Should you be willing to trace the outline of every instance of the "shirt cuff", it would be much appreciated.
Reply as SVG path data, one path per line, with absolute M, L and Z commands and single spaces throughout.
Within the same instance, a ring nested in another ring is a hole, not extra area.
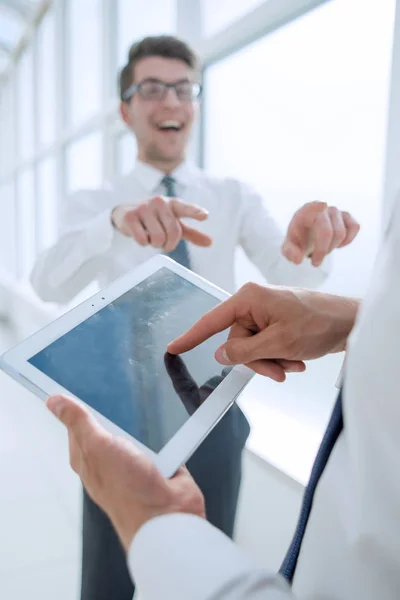
M 250 577 L 264 579 L 266 575 L 265 571 L 259 568 L 226 536 L 203 519 L 192 515 L 175 514 L 155 518 L 144 525 L 134 538 L 128 556 L 128 562 L 131 575 L 137 586 L 139 592 L 147 600 L 163 598 L 174 598 L 174 600 L 203 600 L 220 597 L 218 594 L 234 583 L 239 585 Z M 272 575 L 270 579 L 276 582 L 276 576 Z

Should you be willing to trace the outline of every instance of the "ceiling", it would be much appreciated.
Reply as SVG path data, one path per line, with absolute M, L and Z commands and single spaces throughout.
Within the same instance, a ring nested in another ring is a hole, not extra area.
M 44 0 L 0 0 L 0 75 L 9 63 L 10 57 L 16 49 L 28 26 L 33 20 L 38 9 Z

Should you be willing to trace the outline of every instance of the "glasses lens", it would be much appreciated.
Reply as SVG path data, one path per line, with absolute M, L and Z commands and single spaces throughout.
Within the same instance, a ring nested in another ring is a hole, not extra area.
M 143 98 L 150 100 L 160 100 L 163 96 L 165 92 L 165 88 L 163 83 L 154 81 L 146 81 L 142 83 L 141 82 L 139 90 Z
M 175 86 L 177 96 L 178 96 L 179 100 L 186 102 L 197 98 L 200 92 L 200 88 L 199 84 L 195 83 L 187 82 L 181 82 Z

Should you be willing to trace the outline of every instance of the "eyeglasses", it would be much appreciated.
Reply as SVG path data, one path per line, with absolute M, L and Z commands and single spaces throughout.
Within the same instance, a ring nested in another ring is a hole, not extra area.
M 201 84 L 185 80 L 174 83 L 166 83 L 156 79 L 148 79 L 131 86 L 123 93 L 123 101 L 129 101 L 135 93 L 139 93 L 143 99 L 151 101 L 161 101 L 165 99 L 170 88 L 174 89 L 177 97 L 180 102 L 189 102 L 198 99 L 201 94 Z

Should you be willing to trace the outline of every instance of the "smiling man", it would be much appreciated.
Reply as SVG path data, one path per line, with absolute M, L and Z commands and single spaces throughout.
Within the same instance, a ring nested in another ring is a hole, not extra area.
M 186 160 L 187 145 L 197 113 L 201 91 L 197 58 L 192 50 L 182 41 L 172 36 L 146 38 L 131 47 L 126 65 L 120 75 L 121 116 L 137 139 L 138 157 L 132 172 L 114 183 L 111 189 L 80 192 L 68 200 L 62 224 L 64 229 L 58 242 L 39 258 L 32 275 L 32 285 L 42 300 L 63 303 L 72 299 L 93 280 L 104 286 L 157 253 L 166 253 L 177 261 L 230 292 L 234 291 L 234 263 L 236 247 L 241 246 L 270 283 L 314 287 L 324 280 L 328 272 L 325 258 L 332 250 L 350 244 L 360 228 L 349 214 L 320 202 L 312 202 L 299 209 L 291 221 L 286 236 L 280 231 L 260 196 L 238 180 L 211 177 Z M 249 430 L 247 422 L 236 405 L 190 460 L 188 467 L 205 496 L 208 521 L 232 537 L 241 476 L 241 456 Z M 84 501 L 82 600 L 131 600 L 133 589 L 122 548 L 110 522 L 86 494 Z

